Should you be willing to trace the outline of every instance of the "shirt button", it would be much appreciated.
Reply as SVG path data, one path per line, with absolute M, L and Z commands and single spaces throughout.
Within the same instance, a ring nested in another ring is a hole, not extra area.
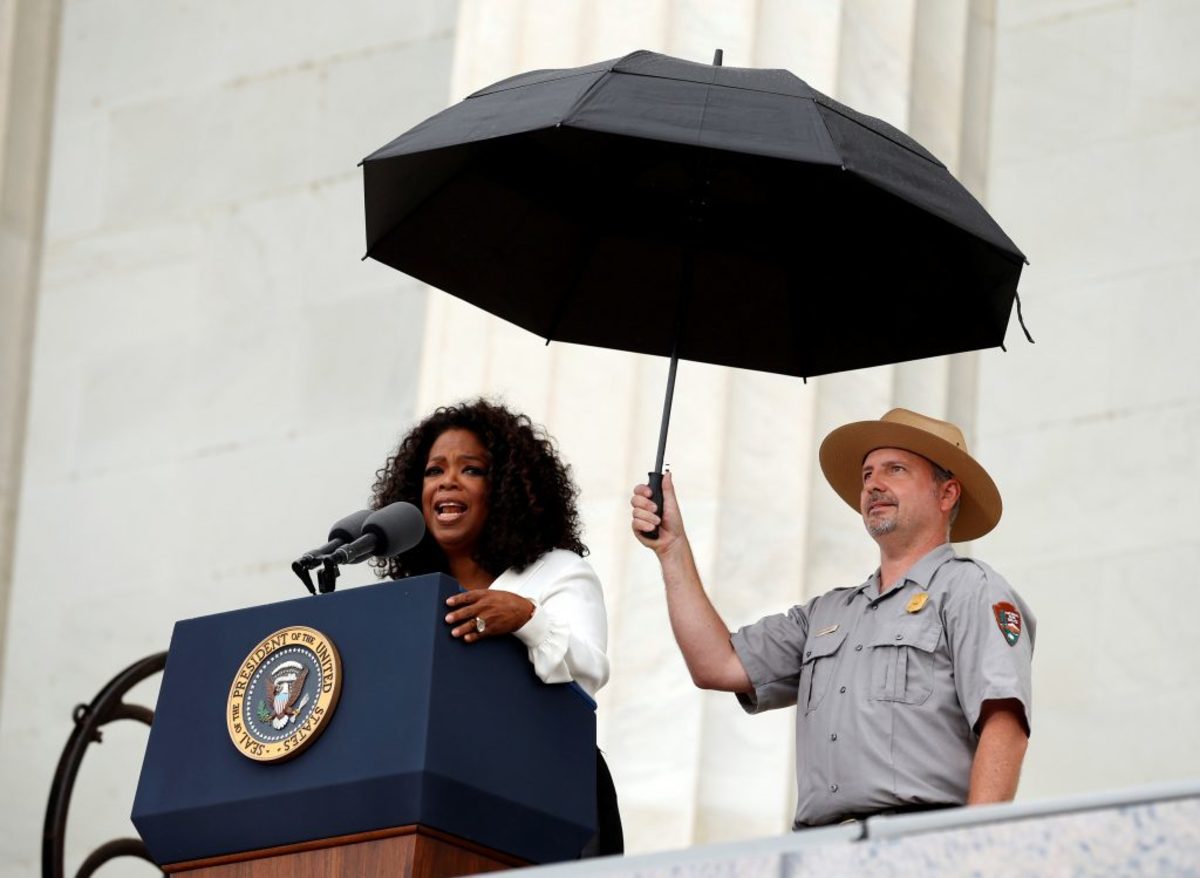
M 864 648 L 862 644 L 858 644 L 855 648 L 856 651 L 860 651 Z
M 843 694 L 847 691 L 845 686 L 841 686 L 839 692 Z
M 871 610 L 877 610 L 878 608 L 878 604 L 871 604 L 870 607 Z
M 838 786 L 836 783 L 830 785 L 830 791 L 836 793 L 838 790 Z
M 895 637 L 896 640 L 901 640 L 903 639 L 903 635 L 901 634 L 897 634 Z
M 832 733 L 831 736 L 831 741 L 836 741 L 838 737 L 836 733 Z
M 813 651 L 809 650 L 806 653 L 806 657 L 807 657 L 811 656 L 812 652 Z

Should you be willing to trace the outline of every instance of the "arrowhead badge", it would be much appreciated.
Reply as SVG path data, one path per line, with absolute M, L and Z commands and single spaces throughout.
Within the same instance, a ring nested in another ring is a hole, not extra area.
M 1015 646 L 1019 639 L 1022 629 L 1022 621 L 1021 614 L 1013 604 L 1008 602 L 999 602 L 993 605 L 993 611 L 1000 630 L 1009 646 Z

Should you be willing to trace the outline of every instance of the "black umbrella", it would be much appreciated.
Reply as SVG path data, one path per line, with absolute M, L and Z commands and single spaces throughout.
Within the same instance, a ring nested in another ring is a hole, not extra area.
M 983 208 L 931 153 L 896 128 L 829 99 L 787 71 L 720 67 L 720 52 L 712 67 L 640 50 L 617 60 L 571 69 L 534 71 L 493 84 L 422 123 L 363 160 L 368 255 L 547 339 L 672 357 L 653 484 L 660 480 L 677 358 L 803 377 L 1002 345 L 1024 257 Z

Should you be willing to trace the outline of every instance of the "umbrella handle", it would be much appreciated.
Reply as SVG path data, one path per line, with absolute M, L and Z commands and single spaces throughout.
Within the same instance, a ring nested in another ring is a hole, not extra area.
M 677 326 L 675 342 L 673 346 L 668 376 L 656 461 L 656 469 L 648 474 L 648 482 L 657 513 L 662 517 L 664 509 L 662 484 L 663 480 L 663 467 L 665 456 L 665 450 L 678 362 L 678 344 L 679 330 Z M 657 527 L 644 535 L 648 540 L 657 540 L 660 534 Z M 682 307 L 678 321 L 682 322 Z
M 648 473 L 648 485 L 652 494 L 651 499 L 655 504 L 657 513 L 661 516 L 663 513 L 663 473 L 659 471 Z M 657 540 L 659 536 L 659 528 L 655 527 L 652 531 L 644 533 L 645 538 L 651 540 Z

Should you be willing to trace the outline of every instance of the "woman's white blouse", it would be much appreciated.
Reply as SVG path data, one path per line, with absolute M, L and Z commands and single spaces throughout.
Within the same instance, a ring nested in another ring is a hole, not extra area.
M 491 588 L 512 592 L 535 601 L 538 607 L 531 619 L 514 633 L 527 647 L 529 658 L 538 677 L 548 684 L 575 681 L 592 697 L 608 681 L 609 663 L 606 655 L 607 635 L 607 619 L 601 584 L 591 566 L 580 556 L 567 550 L 555 549 L 543 555 L 522 571 L 509 568 L 492 583 Z

